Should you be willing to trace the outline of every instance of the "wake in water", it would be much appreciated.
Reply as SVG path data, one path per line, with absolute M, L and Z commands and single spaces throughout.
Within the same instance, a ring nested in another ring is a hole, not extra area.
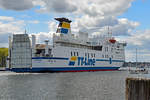
M 11 75 L 24 75 L 33 74 L 31 75 L 36 74 L 41 74 L 39 73 L 18 73 L 7 71 L 1 71 L 0 74 L 0 76 Z

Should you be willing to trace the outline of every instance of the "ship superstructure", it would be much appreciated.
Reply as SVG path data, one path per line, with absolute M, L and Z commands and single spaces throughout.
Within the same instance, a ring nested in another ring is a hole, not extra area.
M 110 33 L 106 36 L 97 37 L 89 38 L 88 33 L 80 32 L 76 35 L 71 33 L 71 20 L 70 20 L 66 18 L 55 18 L 59 23 L 59 24 L 57 28 L 56 33 L 53 34 L 53 44 L 49 46 L 49 40 L 45 40 L 45 44 L 36 44 L 36 38 L 33 34 L 32 36 L 32 40 L 30 40 L 28 34 L 19 34 L 13 35 L 13 39 L 9 38 L 9 52 L 8 65 L 7 69 L 12 71 L 19 72 L 68 72 L 89 71 L 104 71 L 117 70 L 122 66 L 125 61 L 125 49 L 126 43 L 124 42 L 120 42 L 116 41 L 114 37 L 113 38 L 111 33 Z

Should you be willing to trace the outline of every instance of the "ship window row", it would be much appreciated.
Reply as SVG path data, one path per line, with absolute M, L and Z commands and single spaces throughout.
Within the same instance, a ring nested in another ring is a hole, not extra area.
M 120 54 L 120 52 L 116 52 L 116 54 Z
M 108 52 L 108 47 L 105 47 L 105 52 Z
M 81 48 L 93 50 L 102 51 L 102 46 L 92 46 L 79 44 L 72 43 L 68 43 L 62 42 L 64 43 L 60 42 L 56 42 L 58 43 L 62 46 L 68 47 Z
M 117 44 L 117 48 L 120 48 L 119 44 L 118 46 Z
M 91 57 L 91 58 L 95 57 L 95 53 L 85 53 L 85 57 L 89 57 L 87 58 Z
M 111 48 L 111 52 L 113 52 L 113 50 L 115 49 Z
M 48 50 L 48 54 L 45 54 L 45 49 L 36 49 L 36 51 L 35 56 L 38 57 L 53 57 L 53 55 L 51 53 L 51 49 Z
M 102 55 L 102 58 L 109 58 L 109 55 Z M 113 58 L 113 55 L 111 55 L 111 58 Z
M 123 51 L 124 49 L 119 48 L 121 47 L 113 48 L 112 46 L 111 51 L 112 53 L 114 50 Z M 107 52 L 109 51 L 109 48 L 107 47 L 104 48 L 106 53 Z
M 119 51 L 123 51 L 125 49 L 115 48 L 111 48 L 110 52 L 111 51 L 112 52 L 115 50 Z M 108 53 L 109 49 L 108 47 L 107 47 L 104 48 L 106 53 L 107 51 Z
M 85 57 L 89 57 L 87 58 L 91 57 L 91 58 L 95 57 L 95 53 L 85 53 Z M 79 56 L 79 53 L 77 52 L 72 52 L 71 50 L 71 56 Z
M 124 49 L 116 49 L 119 51 L 124 51 Z
M 72 52 L 71 50 L 71 56 L 79 56 L 79 53 L 77 52 Z

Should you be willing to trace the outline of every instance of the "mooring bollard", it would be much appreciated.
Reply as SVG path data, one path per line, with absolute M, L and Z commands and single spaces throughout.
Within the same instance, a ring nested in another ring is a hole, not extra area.
M 126 100 L 150 100 L 150 79 L 146 79 L 142 78 L 144 79 L 140 78 L 127 78 L 126 81 Z

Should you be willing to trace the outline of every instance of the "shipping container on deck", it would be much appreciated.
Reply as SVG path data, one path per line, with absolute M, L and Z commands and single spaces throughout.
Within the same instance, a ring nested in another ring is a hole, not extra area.
M 24 68 L 31 67 L 32 63 L 32 53 L 30 40 L 27 34 L 15 34 L 17 35 L 13 35 L 13 38 L 11 51 L 11 55 L 10 59 L 11 57 L 10 67 L 13 68 Z

